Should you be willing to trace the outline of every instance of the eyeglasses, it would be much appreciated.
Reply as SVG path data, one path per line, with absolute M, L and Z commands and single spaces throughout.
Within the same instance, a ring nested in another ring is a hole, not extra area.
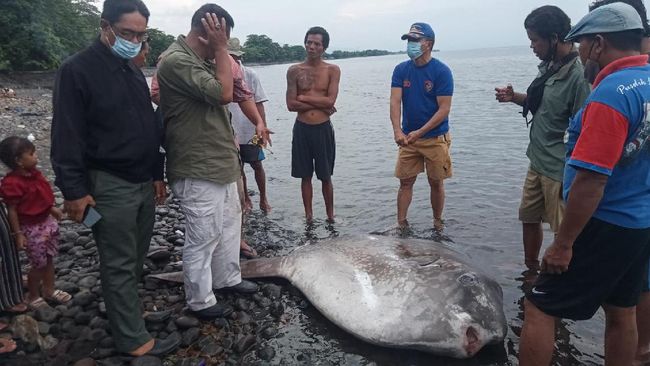
M 135 39 L 139 42 L 145 42 L 148 40 L 149 36 L 147 32 L 136 32 L 128 30 L 122 30 L 117 27 L 111 25 L 110 27 L 114 34 L 115 35 L 119 35 L 120 37 L 125 39 L 131 41 Z

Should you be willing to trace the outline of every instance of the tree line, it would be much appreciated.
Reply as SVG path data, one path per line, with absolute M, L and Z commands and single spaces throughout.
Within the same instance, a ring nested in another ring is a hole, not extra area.
M 57 69 L 63 60 L 87 46 L 98 37 L 99 32 L 100 12 L 92 0 L 0 0 L 0 71 L 29 71 L 52 70 Z M 252 34 L 247 36 L 242 48 L 245 52 L 244 61 L 254 63 L 273 63 L 292 62 L 302 60 L 307 56 L 303 45 L 281 45 L 265 35 Z M 158 57 L 176 38 L 157 29 L 148 29 L 150 50 L 148 65 L 155 66 Z M 384 50 L 365 50 L 363 51 L 334 51 L 330 54 L 325 54 L 325 58 L 332 59 L 385 55 L 392 53 Z

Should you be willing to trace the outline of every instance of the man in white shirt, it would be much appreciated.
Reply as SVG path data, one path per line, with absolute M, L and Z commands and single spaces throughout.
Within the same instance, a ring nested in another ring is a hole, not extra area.
M 253 143 L 253 137 L 255 134 L 255 127 L 243 113 L 240 108 L 236 103 L 229 103 L 228 108 L 232 115 L 232 123 L 239 143 L 242 162 L 250 164 L 254 172 L 260 196 L 260 209 L 267 213 L 272 209 L 268 202 L 266 191 L 266 177 L 262 162 L 265 158 L 263 150 L 259 145 Z M 257 75 L 254 70 L 246 67 L 241 64 L 241 57 L 244 53 L 238 38 L 231 38 L 228 42 L 228 50 L 230 54 L 241 66 L 244 76 L 245 82 L 249 89 L 254 95 L 254 100 L 259 113 L 266 125 L 264 103 L 268 100 Z M 243 169 L 242 172 L 245 201 L 243 209 L 245 213 L 252 209 L 252 203 L 247 190 L 247 181 Z

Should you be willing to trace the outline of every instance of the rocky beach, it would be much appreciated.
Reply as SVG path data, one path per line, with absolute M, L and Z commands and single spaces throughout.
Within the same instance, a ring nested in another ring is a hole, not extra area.
M 285 309 L 303 309 L 309 305 L 299 291 L 282 281 L 261 283 L 257 294 L 243 296 L 225 293 L 217 293 L 218 302 L 230 305 L 234 311 L 226 317 L 211 322 L 198 320 L 187 313 L 182 285 L 149 279 L 147 275 L 181 270 L 181 253 L 183 245 L 184 217 L 171 196 L 164 205 L 157 207 L 154 231 L 139 287 L 147 327 L 152 336 L 160 338 L 176 337 L 181 339 L 181 346 L 176 353 L 162 359 L 151 356 L 135 358 L 122 355 L 116 351 L 108 326 L 102 294 L 97 249 L 90 230 L 69 220 L 60 222 L 60 252 L 56 260 L 56 287 L 73 295 L 72 301 L 64 305 L 53 304 L 49 307 L 20 314 L 0 313 L 0 321 L 10 325 L 0 333 L 0 337 L 13 337 L 19 345 L 13 353 L 0 355 L 0 364 L 7 365 L 188 365 L 285 365 L 296 363 L 276 356 L 275 346 L 271 344 L 289 315 Z M 52 183 L 54 178 L 49 159 L 49 141 L 52 110 L 51 74 L 39 78 L 9 77 L 0 78 L 0 86 L 13 88 L 15 95 L 0 96 L 0 139 L 11 135 L 34 136 L 41 170 Z M 281 241 L 282 234 L 279 228 L 270 227 L 261 215 L 247 217 L 245 233 L 250 244 L 263 256 L 271 256 L 281 251 L 279 246 L 261 244 Z M 62 206 L 63 199 L 59 191 L 54 187 L 57 206 Z M 304 360 L 308 364 L 329 364 L 309 362 L 309 355 L 297 355 L 297 360 Z M 27 264 L 26 257 L 21 253 L 24 274 Z M 268 240 L 270 234 L 275 240 Z

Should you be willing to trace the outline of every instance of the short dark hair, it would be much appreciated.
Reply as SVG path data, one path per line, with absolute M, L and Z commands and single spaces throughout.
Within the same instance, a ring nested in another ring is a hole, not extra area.
M 309 35 L 319 35 L 319 33 L 322 37 L 322 41 L 324 49 L 328 49 L 330 39 L 329 34 L 323 27 L 318 26 L 314 26 L 309 29 L 306 33 L 304 39 L 304 44 L 308 43 L 307 42 L 307 39 Z
M 571 28 L 571 20 L 561 9 L 556 6 L 550 5 L 546 5 L 533 10 L 526 18 L 524 22 L 525 29 L 533 31 L 545 40 L 550 40 L 554 34 L 557 35 L 559 41 L 563 43 L 565 38 Z
M 644 37 L 650 37 L 650 26 L 648 23 L 647 14 L 645 6 L 642 0 L 597 0 L 589 5 L 589 12 L 602 6 L 618 2 L 627 4 L 631 6 L 636 10 L 640 17 L 642 21 L 644 29 Z
M 17 159 L 27 152 L 35 151 L 35 147 L 33 143 L 26 138 L 15 136 L 10 136 L 0 142 L 0 160 L 8 167 L 13 170 L 18 169 Z
M 641 46 L 644 35 L 644 31 L 640 29 L 636 29 L 634 30 L 630 30 L 618 32 L 606 33 L 599 34 L 614 48 L 621 51 L 641 51 Z M 592 34 L 584 36 L 589 39 L 593 39 L 597 34 Z
M 140 13 L 148 22 L 150 13 L 143 1 L 139 0 L 105 0 L 103 6 L 103 10 L 100 18 L 107 20 L 111 24 L 118 22 L 122 16 L 136 11 Z
M 230 29 L 234 28 L 234 21 L 231 15 L 224 9 L 220 6 L 216 4 L 210 3 L 206 3 L 196 10 L 192 17 L 191 24 L 191 29 L 196 30 L 203 34 L 204 30 L 201 19 L 204 18 L 206 13 L 215 13 L 218 19 L 225 18 L 226 24 L 228 29 L 225 31 L 229 32 Z

